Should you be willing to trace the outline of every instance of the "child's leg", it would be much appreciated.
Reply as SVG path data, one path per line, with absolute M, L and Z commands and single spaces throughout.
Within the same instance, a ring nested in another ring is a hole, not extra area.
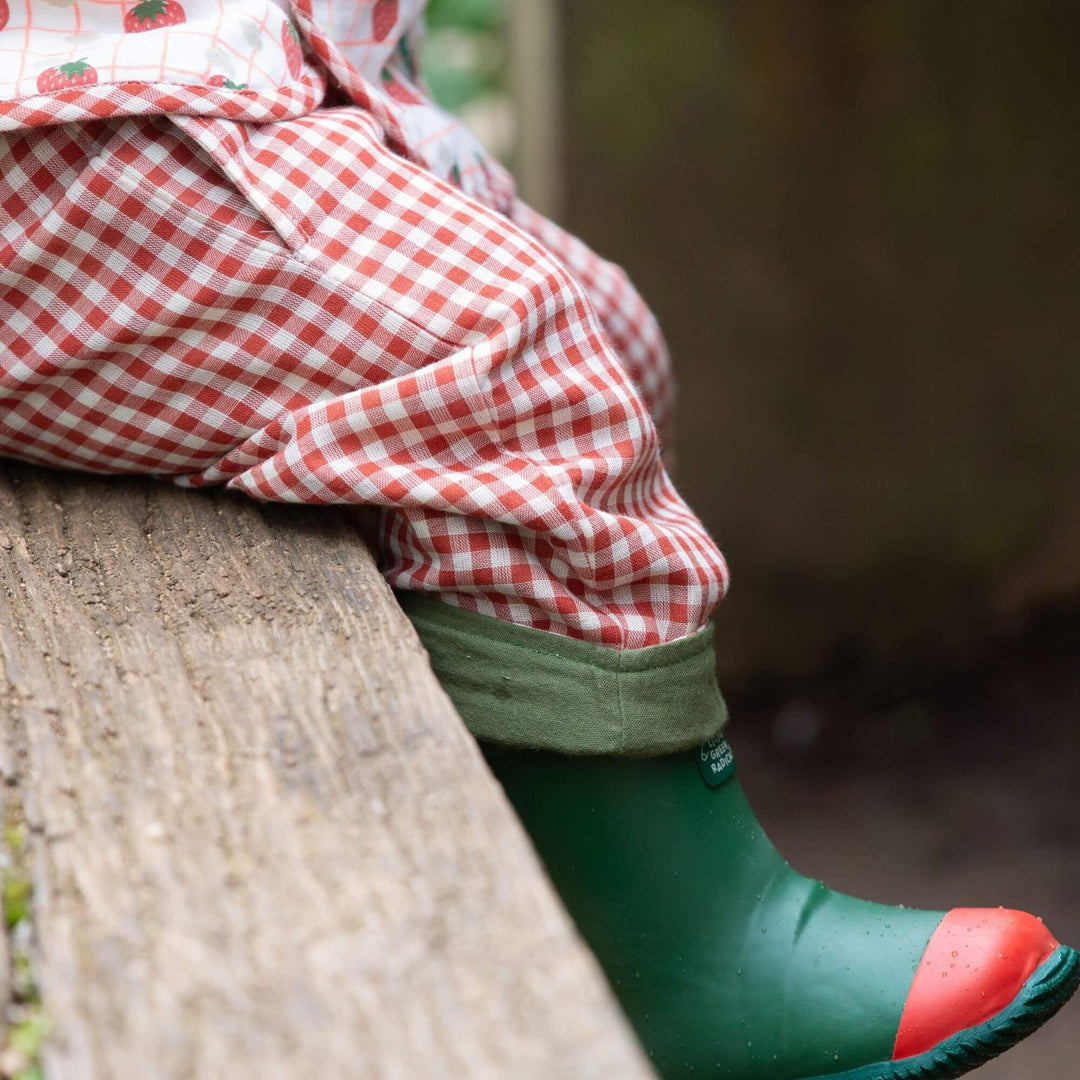
M 385 506 L 384 553 L 387 577 L 397 589 L 433 594 L 459 608 L 599 645 L 635 650 L 689 638 L 705 625 L 725 586 L 723 558 L 662 470 L 656 429 L 608 341 L 618 339 L 630 367 L 663 354 L 652 317 L 639 313 L 639 323 L 657 337 L 647 350 L 635 350 L 618 318 L 619 298 L 608 291 L 607 335 L 575 276 L 525 231 L 388 151 L 360 110 L 336 110 L 280 125 L 253 127 L 196 118 L 113 123 L 92 132 L 55 128 L 5 138 L 7 203 L 27 205 L 4 224 L 11 237 L 3 276 L 4 338 L 13 359 L 0 373 L 0 451 L 45 463 L 103 471 L 152 471 L 192 486 L 225 482 L 260 499 L 364 503 Z

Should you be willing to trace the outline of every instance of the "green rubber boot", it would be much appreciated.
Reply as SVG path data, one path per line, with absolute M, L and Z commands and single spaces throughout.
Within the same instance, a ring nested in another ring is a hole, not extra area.
M 790 869 L 764 834 L 733 775 L 734 765 L 722 736 L 701 751 L 654 758 L 574 757 L 542 752 L 484 748 L 489 762 L 515 806 L 573 917 L 594 951 L 661 1078 L 737 1077 L 741 1080 L 794 1080 L 838 1076 L 853 1080 L 929 1080 L 958 1076 L 1022 1039 L 1058 1010 L 1080 982 L 1080 957 L 1059 945 L 1036 918 L 1002 909 L 959 909 L 946 914 L 883 906 L 842 896 Z

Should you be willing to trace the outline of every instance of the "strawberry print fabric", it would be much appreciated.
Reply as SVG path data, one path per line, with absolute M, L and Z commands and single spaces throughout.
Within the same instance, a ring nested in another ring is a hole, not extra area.
M 461 123 L 438 108 L 425 95 L 417 63 L 425 0 L 19 0 L 0 0 L 0 131 L 128 115 L 188 114 L 259 123 L 304 115 L 320 106 L 330 85 L 374 116 L 391 148 L 505 213 L 513 201 L 513 182 Z
M 302 44 L 285 0 L 226 0 L 136 0 L 130 4 L 111 0 L 31 0 L 5 8 L 0 6 L 0 97 L 5 103 L 66 90 L 100 95 L 107 85 L 124 85 L 131 94 L 141 86 L 172 84 L 265 95 L 274 100 L 286 89 L 298 90 L 305 80 Z M 66 101 L 77 101 L 77 95 L 68 94 Z
M 449 604 L 531 627 L 624 649 L 676 640 L 704 626 L 726 586 L 727 569 L 712 540 L 676 492 L 661 463 L 661 442 L 646 402 L 663 418 L 670 404 L 667 357 L 658 328 L 623 274 L 518 202 L 501 215 L 401 153 L 372 110 L 352 104 L 261 125 L 196 115 L 109 119 L 0 134 L 0 454 L 48 465 L 105 473 L 148 473 L 191 488 L 221 483 L 261 501 L 370 504 L 383 508 L 380 540 L 383 571 L 393 587 L 436 595 Z

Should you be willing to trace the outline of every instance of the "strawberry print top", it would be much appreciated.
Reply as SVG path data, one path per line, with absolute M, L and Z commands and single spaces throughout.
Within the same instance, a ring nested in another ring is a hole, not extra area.
M 126 115 L 173 113 L 221 117 L 255 123 L 282 120 L 307 114 L 320 106 L 331 84 L 378 119 L 391 148 L 499 210 L 508 211 L 513 199 L 513 182 L 464 127 L 430 102 L 417 66 L 425 0 L 0 0 L 0 131 Z

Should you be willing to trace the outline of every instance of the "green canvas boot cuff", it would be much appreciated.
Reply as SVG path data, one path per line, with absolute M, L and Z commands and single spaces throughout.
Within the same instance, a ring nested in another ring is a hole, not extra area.
M 551 750 L 570 755 L 660 755 L 695 747 L 719 733 L 727 720 L 727 711 L 716 681 L 712 626 L 675 642 L 634 650 L 617 650 L 529 628 L 463 610 L 414 593 L 398 593 L 398 599 L 430 655 L 433 669 L 471 732 L 479 739 L 509 747 Z

